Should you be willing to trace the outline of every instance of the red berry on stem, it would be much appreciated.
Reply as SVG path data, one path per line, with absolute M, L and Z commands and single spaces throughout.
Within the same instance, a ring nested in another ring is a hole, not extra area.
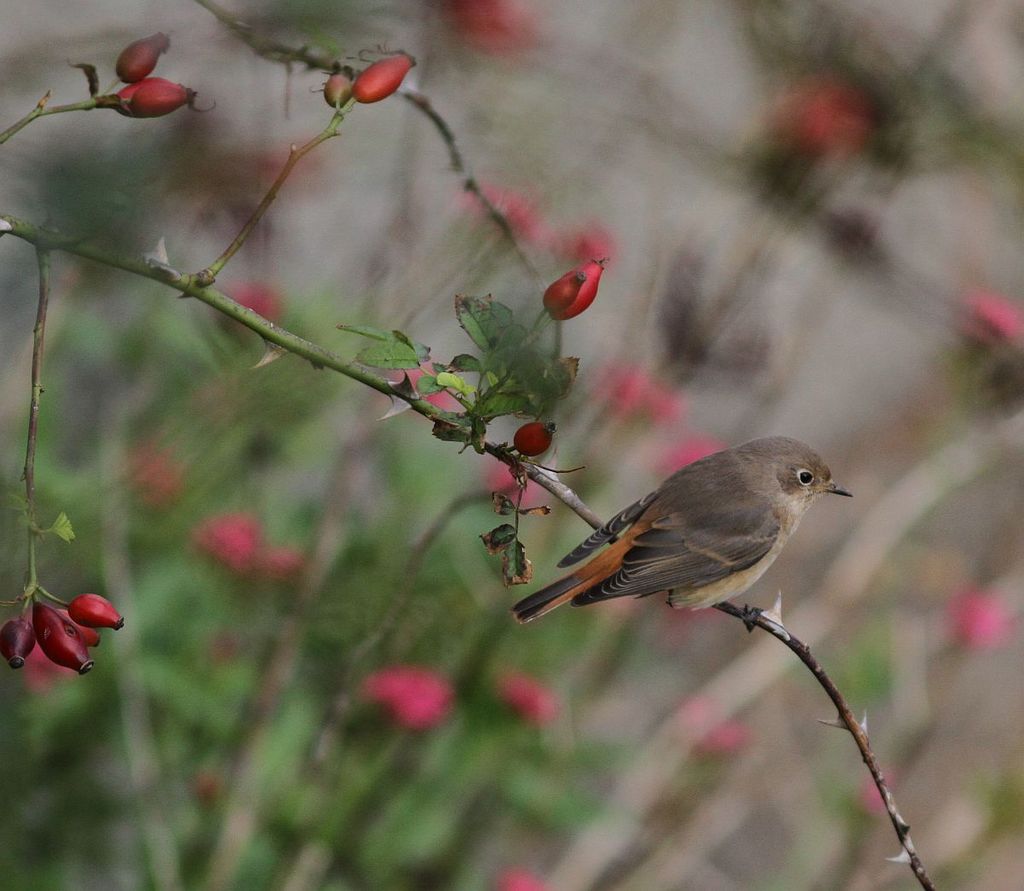
M 81 637 L 87 648 L 92 648 L 98 646 L 101 640 L 100 634 L 93 628 L 75 623 L 77 629 Z M 63 614 L 67 615 L 66 611 L 62 610 L 57 610 Z
M 518 428 L 514 436 L 513 443 L 516 449 L 523 455 L 532 457 L 542 454 L 551 446 L 556 427 L 554 423 L 549 422 L 534 421 L 525 424 Z
M 90 658 L 84 642 L 74 622 L 52 608 L 40 603 L 35 603 L 33 607 L 33 622 L 36 638 L 42 651 L 52 662 L 85 674 L 93 667 L 94 663 Z
M 133 83 L 141 80 L 149 75 L 156 67 L 160 54 L 166 52 L 170 44 L 169 38 L 164 34 L 159 32 L 148 37 L 137 40 L 127 46 L 120 54 L 117 60 L 115 68 L 117 76 L 125 83 Z
M 415 63 L 414 59 L 406 53 L 399 53 L 373 63 L 358 75 L 352 87 L 352 93 L 358 102 L 366 104 L 381 101 L 396 92 L 406 75 Z
M 104 627 L 119 629 L 123 626 L 124 620 L 111 603 L 101 596 L 91 593 L 87 593 L 78 596 L 71 601 L 68 607 L 69 616 L 77 624 L 93 628 Z
M 193 101 L 196 94 L 193 90 L 160 77 L 151 77 L 129 85 L 118 92 L 118 96 L 127 104 L 128 112 L 131 116 L 143 118 L 163 116 Z
M 343 73 L 337 72 L 329 76 L 323 88 L 323 93 L 326 103 L 333 108 L 345 105 L 352 96 L 353 88 L 352 81 Z
M 25 659 L 35 646 L 36 640 L 34 629 L 29 621 L 22 616 L 8 620 L 0 629 L 0 653 L 13 669 L 21 668 L 25 663 Z
M 544 305 L 551 317 L 557 320 L 568 320 L 585 311 L 596 298 L 598 286 L 608 258 L 599 260 L 592 260 L 578 266 L 555 281 L 546 290 L 543 299 Z

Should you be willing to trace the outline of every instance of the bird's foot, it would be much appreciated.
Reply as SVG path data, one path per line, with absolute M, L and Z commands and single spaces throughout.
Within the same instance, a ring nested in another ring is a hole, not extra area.
M 757 621 L 762 615 L 764 611 L 762 609 L 745 604 L 742 608 L 742 613 L 741 618 L 748 632 L 752 632 L 757 625 Z

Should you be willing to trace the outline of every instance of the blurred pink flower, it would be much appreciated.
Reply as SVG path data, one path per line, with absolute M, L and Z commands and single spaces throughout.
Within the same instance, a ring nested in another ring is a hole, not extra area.
M 234 573 L 246 574 L 258 567 L 258 558 L 263 546 L 263 529 L 259 520 L 250 513 L 235 513 L 209 517 L 193 531 L 193 541 L 199 550 Z
M 362 686 L 362 694 L 367 700 L 383 706 L 395 722 L 404 727 L 415 730 L 428 729 L 442 722 L 451 712 L 454 694 L 449 680 L 432 670 L 415 666 L 393 666 L 378 670 L 367 677 Z
M 504 870 L 498 877 L 496 891 L 548 891 L 549 886 L 527 870 L 516 868 Z
M 713 437 L 701 435 L 693 435 L 670 447 L 661 455 L 658 464 L 658 471 L 666 476 L 695 461 L 726 448 L 726 444 Z
M 585 227 L 555 236 L 553 246 L 556 251 L 572 261 L 581 262 L 612 257 L 615 253 L 615 240 L 611 233 L 599 223 L 589 223 Z
M 962 322 L 962 333 L 967 337 L 980 343 L 989 344 L 1015 340 L 1024 335 L 1024 309 L 1017 303 L 997 292 L 977 288 L 969 291 L 963 297 L 965 315 Z
M 877 126 L 877 112 L 869 97 L 856 86 L 831 76 L 818 76 L 794 85 L 779 104 L 774 121 L 775 132 L 796 151 L 815 158 L 826 156 L 849 156 L 862 150 Z
M 868 774 L 862 778 L 858 791 L 857 798 L 858 805 L 867 814 L 874 816 L 879 816 L 887 813 L 883 799 L 872 777 Z M 883 774 L 889 787 L 893 789 L 893 776 L 889 770 L 884 770 Z
M 26 687 L 32 694 L 45 694 L 58 682 L 62 679 L 70 679 L 77 676 L 77 672 L 60 666 L 49 660 L 37 644 L 26 657 L 22 670 Z
M 657 425 L 668 425 L 680 419 L 685 411 L 685 400 L 680 392 L 662 383 L 639 365 L 613 364 L 605 367 L 598 377 L 598 393 L 608 405 L 613 416 L 621 420 L 645 417 Z
M 977 588 L 967 588 L 954 595 L 947 605 L 947 623 L 949 638 L 968 649 L 987 649 L 1001 646 L 1009 640 L 1013 633 L 1015 625 L 1015 618 L 1001 598 L 994 594 Z
M 223 290 L 236 302 L 273 322 L 279 321 L 283 312 L 283 300 L 279 291 L 263 283 L 252 281 L 243 281 L 229 284 L 224 286 Z
M 723 757 L 736 754 L 748 745 L 751 739 L 751 734 L 747 725 L 737 719 L 723 719 L 720 714 L 720 710 L 714 701 L 705 696 L 695 696 L 686 700 L 680 707 L 677 713 L 677 722 L 682 733 L 688 738 L 694 740 L 694 752 L 699 755 Z
M 153 508 L 165 507 L 177 500 L 184 490 L 185 468 L 170 449 L 159 445 L 153 440 L 139 443 L 128 455 L 129 480 L 133 490 L 140 501 Z
M 508 465 L 503 462 L 495 460 L 488 462 L 486 468 L 485 485 L 488 491 L 503 493 L 516 504 L 520 490 L 519 486 Z M 528 479 L 523 494 L 521 506 L 524 508 L 533 507 L 543 504 L 547 498 L 547 492 L 538 484 Z
M 518 672 L 507 672 L 498 679 L 497 686 L 498 697 L 524 720 L 528 723 L 539 726 L 549 723 L 557 718 L 561 706 L 558 696 L 549 688 L 531 676 Z
M 481 184 L 481 192 L 507 219 L 513 233 L 519 238 L 528 242 L 542 242 L 548 239 L 547 229 L 536 206 L 535 202 L 522 193 L 512 189 L 499 187 L 492 184 Z M 477 214 L 485 215 L 485 210 L 480 202 L 472 195 L 467 199 L 472 201 L 472 208 Z
M 265 577 L 273 581 L 286 582 L 296 579 L 304 570 L 306 563 L 306 555 L 297 548 L 286 546 L 268 548 L 258 561 L 258 572 Z
M 467 43 L 484 52 L 499 55 L 510 55 L 529 48 L 536 44 L 538 29 L 532 11 L 518 0 L 446 0 L 445 9 L 452 27 Z

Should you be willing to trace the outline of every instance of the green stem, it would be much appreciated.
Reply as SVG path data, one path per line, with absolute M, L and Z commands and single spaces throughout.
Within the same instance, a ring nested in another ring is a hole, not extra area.
M 32 596 L 38 585 L 36 554 L 36 545 L 39 534 L 36 519 L 35 488 L 35 459 L 38 434 L 38 419 L 40 407 L 40 398 L 43 391 L 41 377 L 50 281 L 50 253 L 48 249 L 37 246 L 38 285 L 38 300 L 36 320 L 33 331 L 33 350 L 31 368 L 31 392 L 25 463 L 23 477 L 25 482 L 26 518 L 28 529 L 28 576 L 24 597 Z
M 38 117 L 61 113 L 82 110 L 89 110 L 101 107 L 113 107 L 121 101 L 115 97 L 105 95 L 93 97 L 79 102 L 57 106 L 47 107 L 47 103 L 52 94 L 48 91 L 39 101 L 34 109 L 17 122 L 0 133 L 0 144 L 2 144 Z
M 338 135 L 338 128 L 356 100 L 352 99 L 344 106 L 337 109 L 329 124 L 322 132 L 300 147 L 291 146 L 289 156 L 284 166 L 258 206 L 235 238 L 218 258 L 198 274 L 198 279 L 201 284 L 212 284 L 220 272 L 227 263 L 242 246 L 277 196 L 280 189 L 299 160 L 323 142 Z

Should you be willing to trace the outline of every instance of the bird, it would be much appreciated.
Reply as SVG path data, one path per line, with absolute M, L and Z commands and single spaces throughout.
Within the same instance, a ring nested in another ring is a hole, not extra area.
M 592 558 L 574 571 L 514 604 L 512 611 L 518 623 L 531 622 L 567 601 L 577 607 L 624 596 L 643 597 L 667 590 L 669 604 L 676 608 L 706 608 L 743 593 L 756 582 L 774 561 L 808 509 L 824 493 L 852 497 L 852 493 L 833 482 L 831 469 L 814 449 L 799 440 L 781 436 L 762 437 L 709 455 L 679 469 L 656 489 L 612 517 L 557 563 L 562 569 Z

